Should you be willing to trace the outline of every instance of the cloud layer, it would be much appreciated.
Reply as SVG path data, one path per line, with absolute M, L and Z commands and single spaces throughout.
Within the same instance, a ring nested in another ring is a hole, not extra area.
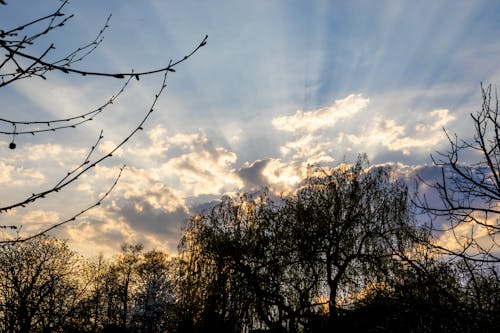
M 59 236 L 70 239 L 76 248 L 108 251 L 118 243 L 128 241 L 139 241 L 150 247 L 162 246 L 174 253 L 184 222 L 197 208 L 219 198 L 222 193 L 241 191 L 254 191 L 266 187 L 278 194 L 292 190 L 305 176 L 310 165 L 333 165 L 342 161 L 339 156 L 352 152 L 365 152 L 373 156 L 380 151 L 396 151 L 406 154 L 436 146 L 443 138 L 442 127 L 448 125 L 455 117 L 446 109 L 430 110 L 411 120 L 400 122 L 374 110 L 369 98 L 359 94 L 350 94 L 326 106 L 294 114 L 277 116 L 268 120 L 278 135 L 282 132 L 287 133 L 279 143 L 278 155 L 253 161 L 242 162 L 238 160 L 238 154 L 222 142 L 216 143 L 204 131 L 171 133 L 161 125 L 156 125 L 145 131 L 146 135 L 120 150 L 112 163 L 98 166 L 67 191 L 73 194 L 65 200 L 67 208 L 61 212 L 56 210 L 58 202 L 22 213 L 16 213 L 22 223 L 30 226 L 22 232 L 32 232 L 66 217 L 85 204 L 90 204 L 106 191 L 117 175 L 117 165 L 124 163 L 131 165 L 124 172 L 117 187 L 105 204 L 82 217 L 77 224 L 71 224 L 58 231 Z M 86 151 L 74 148 L 68 156 L 66 146 L 59 144 L 27 144 L 21 153 L 27 155 L 26 164 L 22 167 L 14 159 L 2 161 L 4 172 L 0 181 L 14 189 L 21 185 L 16 179 L 44 184 L 46 173 L 44 168 L 35 168 L 46 157 L 50 158 L 45 168 L 58 166 L 67 169 Z M 108 139 L 98 148 L 103 155 L 115 144 Z M 236 132 L 247 134 L 243 126 Z M 399 169 L 405 169 L 402 164 Z

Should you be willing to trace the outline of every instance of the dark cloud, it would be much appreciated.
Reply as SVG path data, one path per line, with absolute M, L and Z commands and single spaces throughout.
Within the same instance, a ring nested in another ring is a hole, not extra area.
M 124 221 L 136 232 L 140 235 L 144 234 L 153 236 L 159 240 L 164 239 L 167 241 L 176 243 L 180 237 L 181 230 L 189 216 L 189 214 L 184 207 L 180 206 L 170 212 L 160 208 L 158 210 L 146 201 L 139 198 L 133 198 L 125 205 L 116 209 L 115 213 L 123 217 Z
M 392 151 L 388 150 L 386 151 L 382 151 L 375 153 L 377 154 L 372 154 L 368 156 L 369 159 L 372 164 L 377 164 L 398 161 L 405 164 L 412 165 L 418 165 L 423 163 L 421 162 L 426 162 L 430 163 L 431 159 L 429 153 L 429 152 L 412 151 L 411 154 L 405 154 L 401 151 Z
M 92 236 L 88 238 L 89 244 L 108 244 L 115 248 L 115 251 L 118 251 L 120 249 L 120 245 L 127 241 L 127 236 L 121 231 L 123 230 L 108 230 L 104 232 L 99 232 Z
M 263 169 L 266 167 L 270 160 L 269 158 L 265 160 L 258 160 L 249 165 L 243 167 L 237 170 L 237 174 L 241 179 L 244 183 L 244 187 L 245 191 L 252 191 L 266 187 L 269 185 L 266 180 L 262 173 Z

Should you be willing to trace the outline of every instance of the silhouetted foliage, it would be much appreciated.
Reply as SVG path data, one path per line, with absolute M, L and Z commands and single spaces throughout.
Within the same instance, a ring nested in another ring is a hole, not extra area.
M 169 331 L 174 325 L 175 294 L 173 290 L 174 276 L 173 261 L 163 252 L 154 250 L 143 253 L 141 244 L 123 244 L 121 253 L 109 261 L 100 257 L 93 261 L 83 259 L 67 248 L 66 242 L 46 237 L 40 237 L 25 242 L 6 245 L 0 248 L 0 332 L 136 332 L 147 333 Z
M 480 293 L 485 296 L 484 303 L 480 308 L 476 306 L 476 301 L 470 297 L 472 289 L 468 283 L 464 283 L 460 265 L 455 265 L 435 259 L 422 260 L 416 265 L 412 265 L 398 272 L 395 279 L 382 288 L 372 290 L 367 296 L 357 302 L 353 310 L 347 313 L 343 319 L 343 329 L 348 332 L 350 328 L 359 331 L 371 331 L 377 327 L 378 331 L 389 332 L 496 332 L 500 329 L 500 312 L 498 307 L 499 285 L 491 275 L 479 273 L 475 276 L 490 282 L 489 286 L 483 285 Z
M 201 330 L 216 329 L 231 332 L 240 332 L 246 329 L 268 329 L 274 332 L 314 331 L 318 329 L 338 326 L 345 311 L 370 288 L 384 284 L 396 274 L 395 267 L 405 260 L 415 244 L 413 235 L 421 232 L 409 213 L 406 186 L 393 178 L 390 171 L 384 168 L 370 169 L 362 156 L 354 165 L 341 165 L 333 169 L 313 168 L 309 176 L 295 192 L 276 201 L 271 200 L 265 193 L 257 196 L 226 197 L 206 215 L 196 215 L 191 218 L 180 246 L 182 269 L 180 284 L 179 306 L 185 310 L 184 329 Z
M 280 198 L 271 198 L 266 192 L 232 197 L 227 196 L 209 212 L 192 216 L 180 245 L 179 258 L 169 258 L 165 253 L 154 250 L 144 253 L 141 244 L 123 244 L 121 253 L 108 260 L 99 257 L 93 260 L 84 260 L 68 249 L 64 242 L 44 237 L 0 247 L 0 332 L 263 332 L 354 332 L 458 332 L 464 331 L 497 332 L 500 324 L 500 281 L 495 270 L 483 266 L 480 262 L 460 261 L 444 261 L 427 242 L 414 242 L 430 232 L 419 227 L 405 208 L 406 187 L 392 178 L 388 169 L 368 168 L 361 158 L 355 165 L 314 170 L 297 191 Z M 338 250 L 325 253 L 325 248 Z M 335 278 L 339 283 L 330 287 Z
M 500 315 L 498 306 L 499 282 L 496 270 L 466 261 L 445 261 L 433 245 L 433 231 L 420 223 L 411 214 L 406 186 L 394 178 L 390 169 L 382 167 L 370 168 L 363 156 L 353 165 L 344 164 L 332 169 L 312 168 L 303 183 L 292 193 L 273 200 L 267 192 L 250 195 L 226 196 L 208 213 L 191 216 L 179 247 L 180 260 L 177 287 L 177 332 L 219 331 L 224 332 L 264 331 L 277 332 L 448 332 L 475 331 L 494 332 L 498 330 Z
M 138 285 L 135 291 L 134 298 L 134 306 L 132 312 L 131 326 L 137 331 L 145 333 L 162 332 L 166 332 L 172 325 L 173 314 L 175 297 L 174 292 L 174 287 L 173 264 L 165 253 L 153 250 L 144 254 L 142 259 L 136 268 Z

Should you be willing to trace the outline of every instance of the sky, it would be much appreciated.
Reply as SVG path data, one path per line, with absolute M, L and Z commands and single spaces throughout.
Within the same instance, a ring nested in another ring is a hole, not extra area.
M 186 219 L 227 193 L 251 192 L 267 186 L 277 194 L 291 190 L 303 177 L 309 164 L 332 166 L 353 159 L 365 152 L 373 165 L 388 164 L 409 177 L 433 164 L 429 154 L 448 149 L 443 129 L 467 139 L 473 133 L 469 114 L 482 106 L 480 84 L 500 83 L 500 1 L 271 1 L 120 1 L 72 0 L 63 12 L 76 15 L 62 28 L 53 32 L 32 48 L 35 53 L 53 42 L 57 46 L 51 55 L 63 54 L 93 40 L 111 13 L 110 24 L 98 49 L 73 68 L 109 72 L 139 71 L 159 68 L 188 54 L 208 34 L 208 44 L 169 74 L 167 88 L 144 127 L 123 149 L 64 190 L 23 208 L 0 214 L 0 224 L 22 225 L 21 234 L 29 234 L 73 215 L 95 202 L 112 184 L 122 165 L 127 165 L 118 184 L 106 201 L 75 221 L 52 232 L 84 255 L 117 253 L 122 242 L 142 242 L 146 248 L 159 248 L 174 254 Z M 67 172 L 80 163 L 103 129 L 103 139 L 95 153 L 104 154 L 134 129 L 148 111 L 162 82 L 161 74 L 134 80 L 109 108 L 84 125 L 54 133 L 16 137 L 16 150 L 7 148 L 12 137 L 0 136 L 0 201 L 4 207 L 54 185 Z M 104 103 L 119 90 L 124 80 L 49 73 L 46 80 L 35 78 L 20 81 L 0 89 L 0 116 L 12 120 L 47 120 L 65 118 L 85 113 Z M 0 29 L 8 29 L 49 13 L 59 4 L 55 1 L 10 1 L 0 8 Z

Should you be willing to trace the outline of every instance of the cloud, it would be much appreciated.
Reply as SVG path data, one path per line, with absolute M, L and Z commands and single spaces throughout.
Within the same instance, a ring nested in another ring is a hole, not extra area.
M 395 90 L 369 96 L 354 92 L 328 106 L 289 116 L 274 118 L 270 121 L 279 134 L 274 140 L 280 145 L 280 155 L 273 155 L 269 157 L 279 158 L 286 162 L 301 160 L 310 164 L 330 164 L 336 160 L 352 160 L 360 153 L 366 153 L 370 160 L 379 162 L 396 161 L 407 163 L 422 163 L 432 151 L 441 149 L 446 140 L 443 130 L 443 126 L 452 131 L 460 130 L 466 136 L 465 130 L 453 128 L 458 124 L 453 121 L 466 111 L 456 107 L 456 103 L 451 103 L 450 98 L 460 98 L 464 93 L 465 87 L 444 85 L 430 89 L 419 88 Z M 342 112 L 342 105 L 352 105 L 355 112 Z M 454 105 L 453 110 L 445 107 L 436 108 L 436 105 L 443 106 Z M 339 112 L 328 112 L 334 110 Z
M 44 229 L 60 221 L 60 213 L 55 211 L 45 210 L 40 210 L 36 209 L 27 212 L 20 217 L 20 224 L 23 226 L 21 230 L 21 235 L 25 234 L 30 235 L 30 234 L 39 232 Z
M 292 164 L 284 162 L 280 159 L 270 159 L 266 166 L 262 171 L 262 175 L 273 191 L 278 193 L 282 192 L 285 193 L 290 191 L 305 178 L 307 170 L 307 165 L 303 163 L 300 164 L 296 163 Z
M 274 156 L 262 171 L 264 179 L 268 182 L 270 186 L 278 184 L 280 189 L 288 188 L 304 175 L 308 165 L 330 165 L 340 159 L 354 159 L 358 153 L 367 153 L 370 159 L 374 159 L 378 156 L 392 152 L 398 152 L 400 161 L 404 161 L 411 153 L 429 153 L 429 148 L 438 146 L 445 139 L 442 129 L 456 118 L 448 109 L 421 110 L 412 112 L 412 117 L 403 117 L 401 113 L 389 115 L 385 109 L 392 109 L 390 101 L 386 98 L 377 98 L 379 105 L 372 105 L 368 108 L 370 100 L 359 94 L 353 93 L 342 99 L 336 101 L 333 105 L 305 112 L 298 112 L 292 116 L 285 116 L 272 119 L 272 123 L 276 129 L 291 132 L 291 136 L 285 137 L 280 146 L 280 156 Z
M 56 230 L 57 237 L 68 240 L 72 248 L 87 256 L 94 256 L 100 253 L 107 255 L 113 254 L 119 251 L 120 245 L 125 242 L 134 242 L 135 238 L 135 232 L 120 216 L 111 210 L 106 206 L 97 208 L 90 211 L 82 218 L 75 223 L 69 224 Z
M 51 223 L 56 222 L 59 218 L 59 213 L 54 211 L 53 211 L 32 210 L 25 214 L 21 217 L 21 222 L 24 223 L 43 223 L 47 222 Z
M 85 247 L 82 243 L 93 244 L 105 252 L 112 249 L 98 244 L 98 239 L 103 239 L 115 245 L 127 241 L 142 242 L 148 248 L 161 246 L 173 253 L 180 238 L 182 226 L 192 212 L 190 208 L 204 200 L 219 197 L 221 193 L 240 189 L 244 184 L 234 167 L 237 158 L 236 154 L 223 147 L 215 146 L 202 130 L 196 133 L 178 133 L 171 136 L 162 127 L 158 126 L 147 132 L 147 140 L 138 143 L 131 147 L 124 147 L 124 155 L 138 157 L 139 163 L 125 169 L 117 186 L 99 210 L 92 210 L 90 214 L 82 217 L 80 223 L 66 227 L 61 235 L 65 235 L 75 243 L 77 247 Z M 96 197 L 98 192 L 103 193 L 107 188 L 101 184 L 112 182 L 117 174 L 117 167 L 101 165 L 95 168 L 95 174 L 84 176 L 81 183 L 76 187 L 79 192 Z M 84 239 L 77 237 L 76 229 L 87 230 Z M 160 148 L 148 146 L 152 143 L 163 145 L 163 150 L 158 154 Z M 154 163 L 149 161 L 156 159 Z
M 469 222 L 463 222 L 455 226 L 451 229 L 449 224 L 444 224 L 445 228 L 447 225 L 449 230 L 444 232 L 435 240 L 435 244 L 443 247 L 451 251 L 455 251 L 460 252 L 465 250 L 470 255 L 477 254 L 480 248 L 487 250 L 490 253 L 498 255 L 500 250 L 499 244 L 500 238 L 500 234 L 493 228 L 487 228 L 471 221 Z M 498 216 L 492 216 L 487 219 L 476 214 L 471 214 L 480 221 L 492 225 L 497 225 Z
M 200 145 L 205 145 L 209 143 L 208 139 L 202 131 L 198 133 L 190 133 L 192 134 L 179 133 L 171 137 L 168 141 L 185 149 L 189 149 L 193 150 Z
M 307 134 L 296 140 L 285 143 L 280 149 L 283 157 L 288 157 L 296 161 L 305 161 L 310 164 L 332 163 L 335 159 L 329 154 L 333 154 L 334 145 L 331 139 L 324 136 L 314 135 Z
M 345 98 L 337 101 L 331 106 L 305 112 L 300 110 L 291 116 L 287 116 L 277 117 L 272 120 L 272 124 L 279 130 L 291 132 L 299 131 L 304 132 L 313 132 L 323 128 L 329 128 L 335 126 L 340 121 L 352 118 L 356 114 L 365 108 L 369 104 L 369 99 L 365 98 L 360 94 L 351 94 Z
M 327 107 L 268 120 L 267 126 L 271 125 L 281 133 L 268 142 L 276 148 L 269 157 L 254 160 L 238 166 L 238 156 L 225 141 L 214 141 L 202 130 L 187 132 L 172 132 L 159 125 L 146 130 L 144 134 L 121 149 L 120 153 L 83 175 L 71 191 L 77 190 L 75 198 L 67 197 L 64 202 L 72 202 L 60 211 L 62 217 L 68 216 L 67 211 L 76 212 L 78 208 L 73 205 L 76 198 L 88 205 L 111 185 L 118 172 L 116 165 L 123 163 L 134 166 L 126 168 L 118 185 L 101 207 L 93 210 L 74 223 L 69 224 L 56 233 L 69 240 L 77 248 L 100 249 L 106 253 L 117 252 L 120 243 L 141 241 L 147 247 L 163 246 L 173 253 L 181 234 L 181 227 L 190 214 L 203 207 L 209 207 L 224 193 L 235 191 L 253 191 L 266 187 L 275 193 L 285 193 L 291 191 L 305 178 L 310 164 L 329 165 L 335 162 L 337 156 L 351 150 L 371 152 L 423 148 L 440 140 L 441 128 L 454 118 L 446 108 L 423 113 L 415 119 L 402 121 L 368 109 L 368 99 L 359 94 L 352 94 Z M 55 144 L 42 144 L 34 146 L 27 145 L 23 147 L 29 167 L 36 165 L 45 157 L 49 159 L 49 165 L 63 166 L 63 171 L 70 170 L 67 165 L 79 163 L 86 150 L 66 147 Z M 12 178 L 12 166 L 3 176 L 6 183 Z M 112 147 L 113 141 L 104 141 L 100 149 Z M 252 136 L 235 130 L 228 131 L 243 136 Z M 54 206 L 49 206 L 46 213 L 54 212 Z
M 184 200 L 182 194 L 170 187 L 166 186 L 164 182 L 153 172 L 144 169 L 128 167 L 130 168 L 124 170 L 124 174 L 117 187 L 114 194 L 125 200 L 133 200 L 136 198 L 142 198 L 140 199 L 155 209 L 159 209 L 170 212 L 170 211 L 174 211 L 179 207 L 184 207 Z M 108 169 L 111 176 L 115 173 L 113 169 Z M 98 168 L 98 172 L 102 174 L 101 170 Z
M 248 191 L 251 191 L 263 188 L 269 186 L 268 180 L 264 177 L 263 172 L 268 164 L 272 160 L 269 159 L 265 160 L 258 160 L 252 163 L 246 163 L 240 168 L 236 172 L 236 173 L 243 183 L 243 188 Z
M 226 191 L 231 191 L 242 186 L 242 182 L 234 171 L 234 165 L 237 160 L 237 155 L 226 148 L 215 146 L 208 138 L 204 132 L 190 134 L 178 134 L 171 137 L 168 141 L 172 146 L 172 155 L 176 155 L 167 160 L 159 167 L 157 174 L 171 181 L 174 185 L 183 196 L 196 196 L 210 194 L 219 194 Z
M 101 252 L 108 256 L 120 250 L 120 244 L 125 242 L 132 243 L 141 243 L 148 249 L 162 249 L 172 254 L 176 254 L 176 248 L 181 235 L 182 226 L 190 214 L 184 206 L 178 206 L 174 209 L 166 210 L 162 208 L 156 208 L 149 204 L 149 200 L 141 197 L 132 197 L 124 201 L 120 197 L 115 200 L 106 201 L 100 206 L 91 210 L 74 222 L 58 228 L 54 233 L 57 237 L 69 240 L 71 247 L 88 256 L 94 256 Z
M 359 146 L 374 146 L 385 147 L 392 151 L 400 151 L 407 155 L 410 154 L 410 150 L 415 148 L 428 150 L 429 147 L 432 147 L 439 143 L 443 138 L 442 128 L 456 118 L 446 109 L 438 109 L 430 112 L 422 116 L 414 123 L 400 124 L 394 120 L 385 118 L 380 116 L 376 118 L 371 126 L 371 130 L 367 129 L 364 133 L 356 134 L 346 134 L 346 138 L 352 143 Z
M 261 164 L 259 181 L 268 184 L 271 189 L 280 192 L 286 192 L 291 190 L 306 176 L 308 165 L 328 165 L 335 162 L 334 153 L 340 151 L 339 146 L 343 140 L 343 134 L 339 135 L 338 129 L 341 122 L 343 128 L 348 128 L 348 123 L 354 119 L 368 106 L 369 100 L 360 94 L 351 94 L 346 97 L 335 101 L 332 105 L 304 112 L 298 110 L 295 115 L 276 117 L 271 121 L 275 129 L 293 133 L 293 137 L 282 143 L 279 150 L 281 155 L 266 160 L 265 166 Z
M 236 154 L 224 148 L 219 147 L 214 149 L 194 151 L 172 159 L 165 164 L 164 168 L 176 174 L 183 186 L 183 191 L 188 195 L 193 196 L 197 196 L 205 194 L 216 194 L 236 188 L 238 188 L 242 185 L 240 179 L 232 171 L 230 167 L 236 162 Z
M 175 249 L 180 238 L 182 227 L 190 214 L 188 210 L 184 207 L 180 206 L 173 210 L 167 211 L 160 209 L 156 209 L 147 202 L 137 198 L 133 198 L 124 205 L 114 207 L 114 211 L 120 218 L 126 224 L 138 235 L 144 236 L 148 235 L 150 239 L 155 239 L 160 242 L 168 243 L 171 247 L 171 249 Z
M 36 183 L 41 184 L 45 179 L 44 174 L 39 170 L 30 168 L 26 168 L 1 161 L 0 162 L 0 170 L 2 170 L 0 174 L 0 183 L 6 188 L 10 186 L 21 186 L 25 185 L 29 183 Z
M 135 166 L 126 168 L 119 187 L 127 188 L 126 198 L 139 195 L 149 195 L 146 190 L 155 187 L 166 191 L 175 192 L 175 197 L 182 198 L 211 194 L 216 196 L 225 191 L 230 191 L 242 187 L 242 181 L 235 172 L 234 167 L 238 156 L 227 148 L 215 145 L 202 130 L 195 133 L 177 133 L 169 136 L 168 132 L 161 126 L 157 126 L 147 131 L 147 139 L 123 148 L 123 156 L 132 157 L 132 161 L 127 163 Z M 102 174 L 97 178 L 107 177 L 111 179 L 115 174 L 115 169 L 104 167 L 95 168 Z M 166 200 L 156 195 L 156 201 Z M 82 186 L 80 190 L 91 189 L 87 186 Z M 151 200 L 150 204 L 155 205 Z
M 6 206 L 23 201 L 30 197 L 34 193 L 38 193 L 46 191 L 52 188 L 84 159 L 86 151 L 70 146 L 65 148 L 62 144 L 46 143 L 24 143 L 19 145 L 14 151 L 7 150 L 0 161 L 0 182 L 2 189 L 0 196 L 0 200 L 2 206 Z M 81 184 L 82 178 L 76 182 L 71 184 L 63 192 L 67 193 L 65 197 L 61 197 L 60 194 L 52 193 L 48 195 L 42 200 L 35 201 L 38 209 L 43 202 L 44 206 L 43 209 L 54 210 L 61 208 L 61 202 L 57 201 L 63 199 L 65 208 L 60 211 L 67 211 L 69 207 L 73 207 L 73 202 L 79 198 L 67 194 L 74 190 L 73 185 Z M 27 209 L 33 209 L 34 203 L 30 203 Z

